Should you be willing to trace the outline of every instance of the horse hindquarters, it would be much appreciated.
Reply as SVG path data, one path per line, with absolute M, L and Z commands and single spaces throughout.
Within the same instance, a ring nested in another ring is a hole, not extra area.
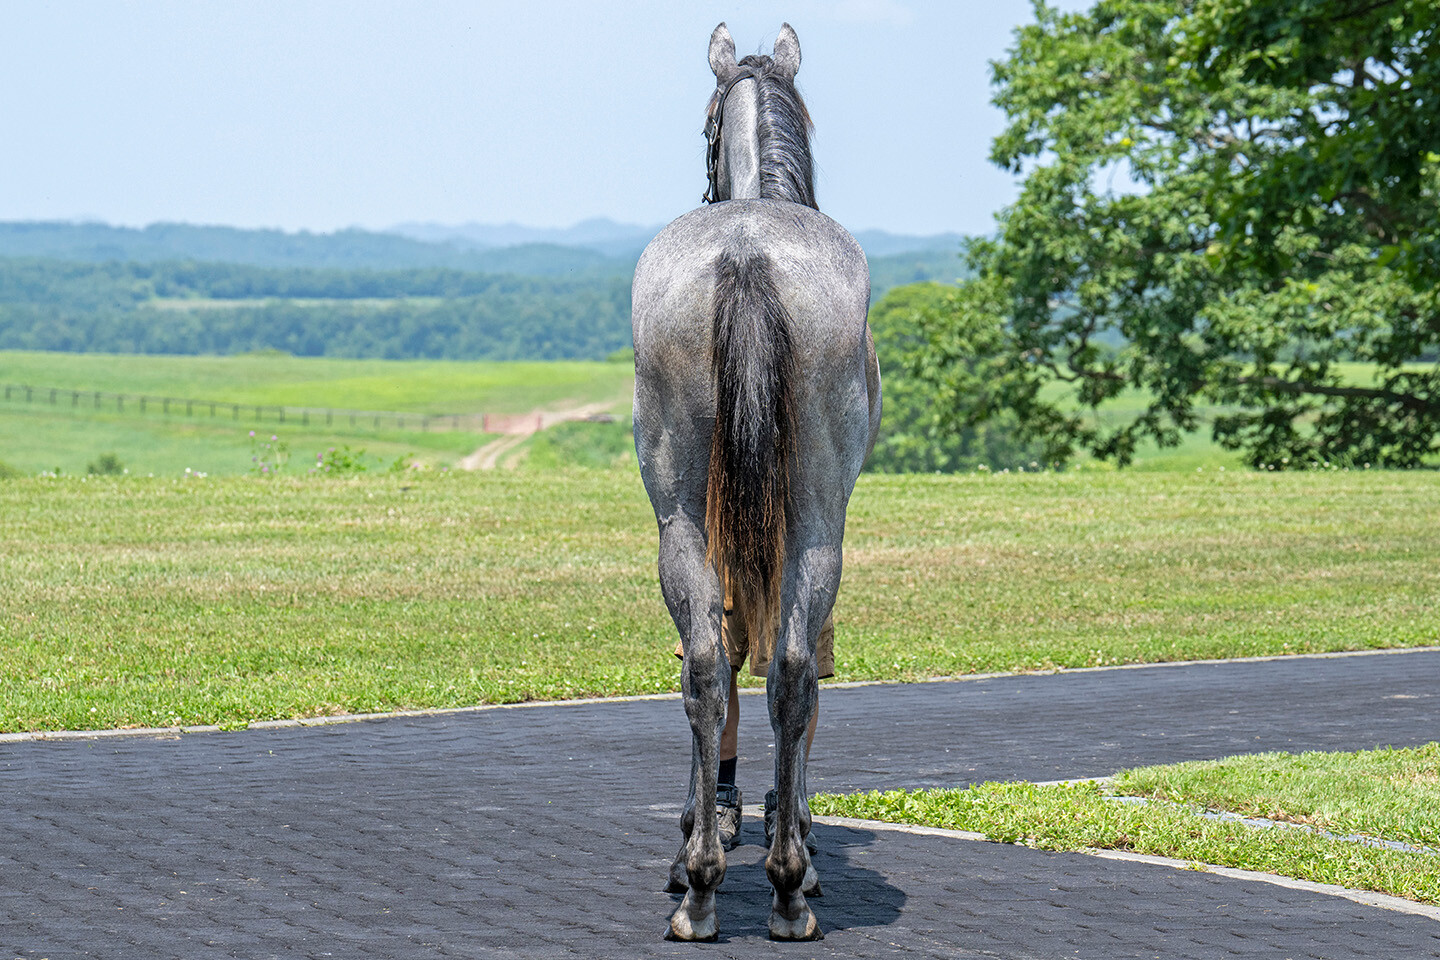
M 635 428 L 640 467 L 661 531 L 661 588 L 686 650 L 682 686 L 694 744 L 689 802 L 681 824 L 687 835 L 671 879 L 690 892 L 672 920 L 670 936 L 691 939 L 713 928 L 713 887 L 724 873 L 715 818 L 715 778 L 730 666 L 720 645 L 720 566 L 752 629 L 779 635 L 770 679 L 782 831 L 766 867 L 777 890 L 770 931 L 778 939 L 816 939 L 821 934 L 802 893 L 816 882 L 802 843 L 809 824 L 804 802 L 804 734 L 817 699 L 813 642 L 834 598 L 846 500 L 865 451 L 872 400 L 866 394 L 863 331 L 868 286 L 863 254 L 850 236 L 822 214 L 792 204 L 761 200 L 718 204 L 681 217 L 654 239 L 637 265 L 633 297 L 636 367 Z

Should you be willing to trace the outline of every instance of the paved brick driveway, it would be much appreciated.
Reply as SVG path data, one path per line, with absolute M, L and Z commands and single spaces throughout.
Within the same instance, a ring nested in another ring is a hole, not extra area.
M 676 821 L 688 759 L 682 710 L 671 700 L 497 710 L 295 729 L 0 744 L 0 957 L 202 958 L 207 957 L 876 957 L 897 955 L 1025 958 L 1440 957 L 1440 922 L 1322 895 L 1160 867 L 867 829 L 818 826 L 825 897 L 815 904 L 828 938 L 816 945 L 778 945 L 764 939 L 769 900 L 760 846 L 737 849 L 720 898 L 720 944 L 672 945 L 659 939 L 674 900 L 660 890 L 679 836 Z M 1131 765 L 1269 749 L 1349 749 L 1440 740 L 1440 652 L 1192 665 L 824 691 L 810 786 L 822 790 L 1090 776 Z M 761 697 L 743 699 L 741 786 L 753 803 L 768 786 L 769 733 Z

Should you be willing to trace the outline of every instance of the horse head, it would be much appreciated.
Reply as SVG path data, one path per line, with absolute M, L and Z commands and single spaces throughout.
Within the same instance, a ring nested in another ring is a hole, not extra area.
M 783 24 L 770 56 L 752 55 L 736 60 L 734 42 L 724 22 L 715 27 L 709 46 L 709 62 L 717 82 L 707 110 L 707 173 L 709 188 L 704 198 L 705 202 L 763 197 L 788 200 L 815 207 L 812 160 L 809 147 L 810 117 L 793 83 L 802 59 L 797 35 L 788 23 Z

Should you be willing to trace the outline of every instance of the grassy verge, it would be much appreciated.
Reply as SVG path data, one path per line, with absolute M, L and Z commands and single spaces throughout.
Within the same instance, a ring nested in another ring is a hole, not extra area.
M 1440 849 L 1440 748 L 1439 742 L 1415 749 L 1389 749 L 1348 753 L 1307 752 L 1301 754 L 1267 753 L 1131 770 L 1117 776 L 1110 789 L 1117 794 L 1170 802 L 1187 803 L 1247 816 L 1308 825 L 1338 834 L 1368 836 Z
M 1440 753 L 1435 744 L 1419 749 L 1289 757 L 1277 754 L 1132 771 L 1119 775 L 1113 789 L 1087 783 L 1043 787 L 1027 783 L 989 783 L 957 790 L 875 792 L 848 796 L 820 795 L 811 800 L 812 813 L 975 831 L 991 839 L 1051 850 L 1114 849 L 1250 870 L 1386 893 L 1428 903 L 1440 903 L 1440 857 L 1418 852 L 1382 849 L 1307 831 L 1257 828 L 1199 815 L 1204 808 L 1244 813 L 1266 805 L 1265 796 L 1304 797 L 1320 802 L 1291 802 L 1292 816 L 1343 830 L 1354 824 L 1385 827 L 1384 840 L 1418 839 L 1397 824 L 1432 820 L 1440 767 Z M 1129 786 L 1146 782 L 1167 784 L 1166 796 L 1176 804 L 1135 805 L 1106 798 L 1107 788 L 1126 794 Z M 1341 777 L 1356 786 L 1368 782 L 1373 788 L 1351 790 L 1348 814 L 1333 821 L 1323 810 L 1330 777 Z M 1185 790 L 1198 769 L 1211 774 L 1228 768 L 1235 776 L 1211 778 L 1230 781 L 1225 803 L 1213 789 Z M 1433 825 L 1419 834 L 1434 837 Z
M 0 485 L 0 730 L 23 730 L 217 722 L 677 689 L 672 628 L 655 583 L 655 523 L 637 476 L 629 470 L 576 470 L 542 474 L 522 470 L 470 475 L 430 473 L 352 478 L 16 479 Z M 1435 643 L 1439 633 L 1440 519 L 1433 510 L 1437 478 L 1424 473 L 1293 473 L 1090 474 L 938 477 L 863 477 L 850 504 L 844 584 L 836 607 L 838 680 L 911 679 L 941 675 Z

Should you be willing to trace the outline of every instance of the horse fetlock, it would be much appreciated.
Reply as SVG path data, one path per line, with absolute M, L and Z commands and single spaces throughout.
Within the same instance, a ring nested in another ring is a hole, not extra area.
M 723 849 L 717 842 L 712 849 L 697 855 L 692 854 L 686 861 L 686 876 L 691 889 L 712 890 L 719 887 L 723 881 L 727 868 L 726 859 Z
M 777 837 L 766 860 L 766 874 L 776 891 L 794 891 L 804 888 L 806 880 L 810 879 L 813 869 L 808 854 L 802 842 L 788 837 L 784 843 Z

